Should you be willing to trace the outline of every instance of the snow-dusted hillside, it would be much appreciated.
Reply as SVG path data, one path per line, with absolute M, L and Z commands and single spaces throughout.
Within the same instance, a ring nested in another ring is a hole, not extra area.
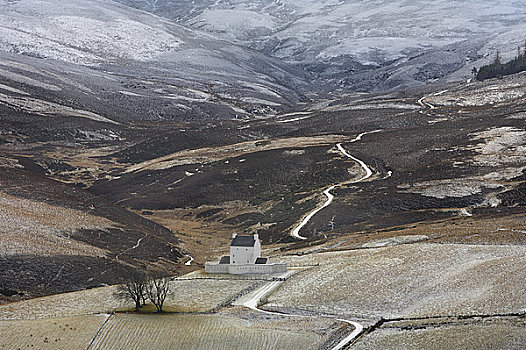
M 176 32 L 153 22 L 150 16 L 130 11 L 123 6 L 108 6 L 108 1 L 34 1 L 0 1 L 0 50 L 29 54 L 84 64 L 91 64 L 103 62 L 113 62 L 126 59 L 137 60 L 148 60 L 178 49 L 183 42 L 184 31 Z
M 422 85 L 431 81 L 464 79 L 470 76 L 472 67 L 486 64 L 499 48 L 505 60 L 513 56 L 526 37 L 526 3 L 515 0 L 489 1 L 416 0 L 411 2 L 402 0 L 354 1 L 332 0 L 278 0 L 274 1 L 244 0 L 100 0 L 0 0 L 0 50 L 97 67 L 111 65 L 111 71 L 134 75 L 133 70 L 138 67 L 145 77 L 168 76 L 199 92 L 181 93 L 166 90 L 181 110 L 189 110 L 194 102 L 209 102 L 212 98 L 227 106 L 229 115 L 252 113 L 252 105 L 264 115 L 297 103 L 304 92 L 336 92 L 340 90 L 377 91 Z M 197 89 L 190 87 L 192 81 L 201 84 Z M 123 94 L 138 93 L 123 89 Z
M 283 0 L 269 1 L 247 0 L 116 0 L 122 3 L 171 18 L 183 24 L 213 33 L 289 62 L 298 63 L 332 83 L 350 84 L 368 89 L 381 89 L 417 83 L 451 75 L 456 78 L 469 76 L 471 67 L 483 64 L 499 48 L 507 58 L 514 54 L 518 45 L 523 43 L 526 32 L 526 2 L 514 0 L 472 0 L 460 1 L 442 0 L 430 1 L 380 0 L 376 1 L 356 0 Z M 391 66 L 387 70 L 365 76 L 351 77 L 355 72 L 372 71 Z M 407 63 L 408 59 L 425 55 L 425 62 Z M 367 84 L 359 83 L 364 79 L 374 79 Z
M 113 92 L 119 96 L 119 100 L 148 100 L 151 104 L 152 98 L 160 100 L 159 109 L 167 110 L 154 118 L 175 118 L 182 115 L 204 115 L 214 118 L 242 117 L 255 112 L 271 114 L 294 105 L 300 98 L 299 93 L 312 90 L 303 71 L 261 53 L 236 45 L 207 33 L 194 29 L 188 29 L 167 19 L 107 0 L 28 0 L 12 1 L 0 0 L 0 51 L 57 61 L 55 70 L 61 71 L 61 61 L 91 67 L 99 72 L 92 75 L 111 74 L 103 79 L 107 81 L 107 87 L 118 85 Z M 5 85 L 15 89 L 10 83 L 15 73 L 2 74 L 0 70 L 0 79 L 7 78 Z M 99 80 L 98 87 L 110 91 Z M 110 75 L 119 75 L 118 84 Z M 29 64 L 40 65 L 37 59 Z M 75 78 L 82 82 L 86 78 L 80 77 Z

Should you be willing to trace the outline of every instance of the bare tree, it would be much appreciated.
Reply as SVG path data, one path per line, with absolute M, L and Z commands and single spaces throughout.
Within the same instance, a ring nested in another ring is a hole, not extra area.
M 147 280 L 144 274 L 137 274 L 131 278 L 124 284 L 118 286 L 117 290 L 114 294 L 115 297 L 122 300 L 129 300 L 135 302 L 135 311 L 138 312 L 141 306 L 144 306 L 144 301 L 146 296 L 147 284 Z
M 171 279 L 166 277 L 162 278 L 149 278 L 146 285 L 146 294 L 149 300 L 153 303 L 157 310 L 157 312 L 163 312 L 163 305 L 167 297 L 170 292 L 170 283 Z

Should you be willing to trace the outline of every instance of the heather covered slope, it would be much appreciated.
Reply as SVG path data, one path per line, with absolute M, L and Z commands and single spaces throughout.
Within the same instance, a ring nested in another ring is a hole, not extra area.
M 0 281 L 2 299 L 16 292 L 23 298 L 75 290 L 123 281 L 126 277 L 138 271 L 150 270 L 172 275 L 178 272 L 183 254 L 179 246 L 181 242 L 168 230 L 161 226 L 97 198 L 81 189 L 49 179 L 30 170 L 24 170 L 20 164 L 0 167 L 0 211 L 2 219 L 0 223 L 0 262 L 1 266 Z M 31 160 L 20 160 L 30 169 Z
M 107 156 L 108 160 L 116 156 L 122 168 L 93 184 L 89 190 L 112 201 L 117 201 L 138 211 L 173 211 L 173 223 L 193 219 L 205 225 L 218 224 L 224 229 L 258 232 L 266 242 L 288 240 L 290 232 L 306 214 L 326 201 L 323 191 L 333 185 L 334 202 L 311 219 L 302 229 L 303 236 L 320 238 L 329 232 L 336 234 L 374 230 L 416 222 L 473 215 L 494 215 L 500 211 L 521 211 L 524 205 L 524 155 L 525 133 L 523 124 L 524 74 L 500 81 L 430 87 L 427 92 L 408 90 L 386 95 L 356 95 L 324 102 L 326 107 L 296 115 L 244 123 L 233 122 L 214 125 L 200 132 L 207 134 L 214 130 L 225 130 L 229 135 L 250 136 L 253 140 L 222 146 L 193 146 L 191 150 L 173 150 L 157 139 L 146 140 L 142 145 L 160 151 L 153 158 L 133 147 Z M 337 147 L 338 142 L 348 152 L 372 168 L 372 176 L 362 183 L 351 182 L 363 176 L 363 171 L 356 161 L 344 157 Z M 365 131 L 359 140 L 352 141 Z

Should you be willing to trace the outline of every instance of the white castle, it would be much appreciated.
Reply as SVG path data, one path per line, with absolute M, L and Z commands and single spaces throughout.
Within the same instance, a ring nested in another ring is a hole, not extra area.
M 205 273 L 212 273 L 245 274 L 261 274 L 287 272 L 287 268 L 285 263 L 270 263 L 269 258 L 261 257 L 261 245 L 259 239 L 258 234 L 250 235 L 238 235 L 234 233 L 232 239 L 230 246 L 230 255 L 221 257 L 220 262 L 205 262 Z

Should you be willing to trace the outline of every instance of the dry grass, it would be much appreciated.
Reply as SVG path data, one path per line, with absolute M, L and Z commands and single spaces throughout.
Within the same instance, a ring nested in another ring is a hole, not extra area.
M 42 202 L 15 197 L 4 193 L 0 193 L 0 255 L 23 255 L 28 254 L 41 255 L 78 255 L 97 256 L 104 255 L 106 251 L 69 239 L 69 234 L 76 229 L 103 229 L 116 225 L 111 221 L 101 217 L 91 215 L 80 211 L 52 205 Z
M 207 164 L 212 162 L 256 152 L 285 148 L 297 147 L 302 148 L 331 144 L 343 141 L 346 137 L 339 135 L 321 135 L 323 136 L 301 137 L 296 137 L 266 140 L 257 140 L 216 147 L 208 147 L 190 150 L 184 150 L 161 157 L 143 162 L 132 166 L 127 169 L 125 173 L 149 170 L 161 170 L 184 164 Z
M 153 215 L 144 215 L 146 219 L 153 221 L 173 231 L 178 233 L 178 236 L 183 242 L 180 247 L 191 253 L 195 260 L 194 264 L 203 264 L 207 261 L 211 261 L 217 259 L 224 254 L 228 254 L 229 245 L 232 238 L 232 228 L 219 222 L 201 220 L 194 218 L 195 214 L 195 210 L 189 209 L 178 209 L 176 210 L 152 210 Z M 136 211 L 138 215 L 142 211 Z
M 107 313 L 117 310 L 133 310 L 133 303 L 120 301 L 114 298 L 113 294 L 117 287 L 109 287 L 97 288 L 76 292 L 53 295 L 4 305 L 0 305 L 0 320 L 25 319 L 72 316 L 103 313 Z M 214 280 L 199 279 L 195 280 L 177 280 L 171 283 L 173 292 L 167 299 L 165 305 L 167 311 L 202 312 L 207 312 L 220 306 L 231 299 L 236 295 L 256 283 L 256 281 L 230 280 Z
M 0 321 L 0 350 L 34 349 L 43 350 L 68 350 L 85 349 L 107 317 L 106 315 L 75 317 L 35 320 Z
M 282 323 L 275 323 L 273 327 L 267 323 L 264 327 L 259 327 L 258 323 L 228 316 L 214 315 L 137 315 L 117 314 L 111 318 L 93 345 L 92 350 L 143 349 L 151 348 L 155 343 L 155 349 L 277 349 L 316 349 L 323 340 L 321 336 L 313 332 L 300 329 L 282 329 Z
M 426 327 L 422 329 L 414 329 L 406 330 L 398 328 L 383 328 L 368 335 L 356 343 L 352 348 L 357 350 L 368 349 L 383 349 L 418 350 L 422 349 L 435 350 L 448 348 L 454 349 L 477 350 L 481 349 L 490 350 L 521 350 L 526 348 L 526 322 L 522 320 L 486 320 L 476 322 L 470 321 L 454 324 Z
M 117 287 L 103 287 L 83 291 L 53 295 L 4 305 L 0 305 L 0 320 L 27 319 L 75 316 L 91 314 L 106 313 L 110 312 L 117 308 L 123 308 L 128 305 L 113 298 L 113 293 Z

